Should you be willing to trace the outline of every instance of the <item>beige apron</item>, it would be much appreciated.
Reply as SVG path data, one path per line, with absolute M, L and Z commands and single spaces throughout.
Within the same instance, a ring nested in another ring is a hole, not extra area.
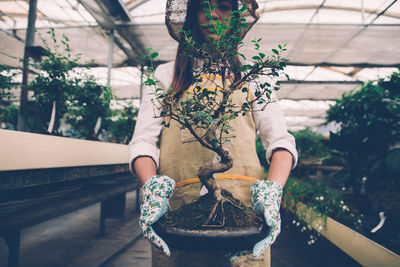
M 171 120 L 170 128 L 164 128 L 161 134 L 160 151 L 160 160 L 159 173 L 173 178 L 176 182 L 176 189 L 170 200 L 171 209 L 177 209 L 184 204 L 192 202 L 200 197 L 201 184 L 196 177 L 199 169 L 204 163 L 212 161 L 216 153 L 207 149 L 197 142 L 187 129 L 183 130 L 176 122 Z M 247 113 L 245 117 L 241 115 L 231 122 L 233 130 L 229 135 L 231 143 L 226 145 L 235 160 L 232 168 L 224 173 L 218 175 L 216 181 L 224 188 L 231 192 L 246 205 L 251 206 L 250 187 L 255 180 L 263 178 L 263 169 L 258 158 L 255 145 L 256 137 L 256 130 L 251 113 Z M 173 266 L 269 266 L 270 258 L 269 248 L 261 257 L 255 260 L 251 254 L 238 257 L 230 261 L 223 251 L 200 251 L 200 252 L 172 250 L 170 257 L 165 256 L 157 249 L 152 248 L 152 266 L 160 267 Z M 221 84 L 221 77 L 208 76 L 214 80 L 210 82 L 205 75 L 203 81 L 199 85 L 203 88 L 215 89 L 215 84 Z M 238 90 L 233 93 L 230 99 L 239 106 L 246 101 L 247 94 Z M 188 92 L 192 92 L 194 86 L 189 87 Z M 188 94 L 183 94 L 182 98 L 186 98 Z

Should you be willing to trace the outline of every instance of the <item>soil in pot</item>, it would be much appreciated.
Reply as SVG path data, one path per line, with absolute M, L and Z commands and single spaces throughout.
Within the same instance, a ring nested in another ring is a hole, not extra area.
M 178 209 L 175 210 L 168 213 L 159 220 L 158 224 L 163 227 L 172 227 L 177 229 L 198 230 L 207 230 L 211 229 L 226 230 L 251 227 L 261 227 L 264 223 L 263 219 L 254 212 L 252 208 L 246 206 L 239 200 L 233 197 L 233 196 L 229 191 L 223 190 L 221 195 L 224 197 L 225 201 L 218 205 L 215 214 L 206 226 L 205 224 L 212 210 L 215 205 L 216 201 L 212 194 L 207 194 L 201 197 L 197 200 L 189 204 L 184 205 Z

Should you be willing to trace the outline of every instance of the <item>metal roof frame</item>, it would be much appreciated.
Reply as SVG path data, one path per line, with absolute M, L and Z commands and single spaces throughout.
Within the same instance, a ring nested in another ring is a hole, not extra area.
M 310 10 L 309 15 L 304 23 L 276 22 L 260 22 L 256 24 L 255 28 L 259 27 L 263 33 L 266 29 L 274 36 L 274 26 L 279 33 L 279 27 L 296 33 L 297 40 L 291 43 L 293 54 L 305 52 L 305 56 L 308 52 L 301 49 L 310 45 L 301 38 L 319 37 L 323 39 L 329 29 L 336 33 L 347 28 L 354 28 L 347 36 L 344 32 L 334 44 L 335 49 L 328 54 L 321 54 L 319 60 L 310 61 L 300 57 L 288 62 L 288 66 L 295 66 L 299 68 L 311 67 L 306 72 L 290 81 L 280 81 L 283 91 L 276 93 L 284 95 L 284 100 L 300 102 L 304 101 L 317 102 L 321 100 L 332 100 L 341 93 L 362 86 L 358 74 L 369 68 L 379 68 L 400 67 L 400 60 L 384 61 L 377 61 L 374 53 L 380 53 L 367 46 L 363 47 L 371 58 L 364 57 L 358 60 L 352 60 L 341 61 L 342 57 L 336 57 L 344 52 L 350 53 L 359 43 L 351 44 L 356 39 L 361 37 L 366 38 L 374 36 L 374 32 L 367 34 L 371 29 L 384 30 L 386 34 L 400 35 L 400 16 L 398 0 L 386 0 L 372 5 L 372 1 L 362 0 L 359 6 L 348 3 L 341 5 L 338 1 L 322 0 L 306 0 L 287 3 L 269 0 L 260 2 L 260 11 L 264 14 L 270 14 L 278 12 L 287 12 L 291 10 Z M 76 22 L 76 16 L 66 16 L 62 17 L 50 16 L 44 12 L 39 13 L 39 19 L 48 23 L 38 27 L 38 31 L 48 29 L 48 24 L 58 23 L 55 28 L 61 32 L 70 32 L 82 30 L 93 31 L 95 35 L 104 39 L 98 46 L 103 46 L 104 54 L 110 49 L 108 43 L 112 41 L 115 45 L 113 67 L 124 66 L 138 66 L 143 64 L 142 56 L 146 54 L 145 47 L 152 47 L 152 36 L 147 34 L 151 27 L 159 40 L 161 49 L 167 49 L 171 55 L 161 59 L 158 63 L 166 62 L 172 59 L 172 52 L 176 51 L 176 44 L 160 37 L 165 33 L 162 19 L 157 23 L 137 23 L 135 19 L 146 16 L 159 16 L 163 13 L 145 13 L 141 16 L 140 9 L 150 4 L 152 0 L 66 0 L 71 7 L 77 12 L 81 19 Z M 318 23 L 317 15 L 326 10 L 360 13 L 360 23 Z M 20 24 L 14 23 L 13 27 L 4 27 L 0 24 L 0 38 L 7 36 L 23 46 L 24 37 Z M 329 78 L 316 75 L 322 70 L 326 70 L 343 75 L 343 80 L 330 80 Z M 319 112 L 313 111 L 308 116 L 306 111 L 300 111 L 297 117 L 308 117 L 313 119 L 314 126 L 321 117 Z M 111 52 L 107 61 L 104 56 L 94 63 L 81 63 L 87 66 L 110 66 L 110 58 Z M 16 20 L 25 14 L 21 13 L 8 13 L 1 10 L 0 16 L 7 17 L 8 21 Z M 124 99 L 129 97 L 128 89 L 137 87 L 137 83 L 130 85 L 123 85 L 124 93 Z M 325 89 L 329 91 L 335 87 L 342 88 L 333 93 L 324 96 L 319 90 Z M 399 23 L 384 24 L 387 20 L 380 20 L 381 17 L 391 18 L 394 23 L 399 18 Z M 385 54 L 392 53 L 392 58 L 396 57 L 394 44 Z M 291 111 L 292 123 L 300 120 L 293 117 L 296 112 Z M 0 44 L 0 62 L 5 52 Z M 303 95 L 296 93 L 296 90 L 305 90 Z M 85 43 L 83 49 L 93 47 Z M 65 6 L 56 0 L 61 9 Z M 24 0 L 17 3 L 25 3 L 29 0 Z M 80 9 L 79 5 L 83 6 L 86 10 Z M 341 71 L 341 67 L 349 69 Z M 139 94 L 133 92 L 131 94 L 136 96 Z M 87 17 L 86 13 L 90 14 L 91 18 Z M 99 40 L 93 37 L 93 42 Z M 286 57 L 292 58 L 290 54 Z

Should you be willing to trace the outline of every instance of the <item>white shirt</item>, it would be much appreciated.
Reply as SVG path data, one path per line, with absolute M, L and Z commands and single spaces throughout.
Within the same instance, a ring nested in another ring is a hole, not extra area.
M 143 86 L 143 96 L 133 136 L 129 144 L 129 168 L 133 174 L 132 162 L 139 156 L 150 156 L 154 161 L 157 167 L 159 166 L 159 151 L 157 144 L 163 127 L 162 125 L 163 117 L 156 117 L 160 115 L 159 105 L 156 102 L 152 103 L 151 99 L 154 98 L 155 87 Z M 295 138 L 288 132 L 283 112 L 280 109 L 276 96 L 273 92 L 270 99 L 277 100 L 267 104 L 265 110 L 253 112 L 253 117 L 256 128 L 266 152 L 266 159 L 270 164 L 272 154 L 276 148 L 283 148 L 289 151 L 293 155 L 292 169 L 296 166 L 298 157 L 295 145 Z M 160 81 L 159 86 L 161 88 L 168 89 L 172 81 L 174 70 L 174 62 L 170 62 L 158 66 L 154 73 L 154 79 Z M 255 87 L 255 83 L 249 83 L 248 85 L 254 96 Z M 254 105 L 254 110 L 260 110 L 261 106 Z

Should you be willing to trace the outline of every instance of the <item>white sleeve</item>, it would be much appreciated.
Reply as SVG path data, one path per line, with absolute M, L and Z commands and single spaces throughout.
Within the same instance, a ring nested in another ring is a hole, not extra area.
M 150 156 L 154 161 L 157 167 L 159 167 L 159 150 L 157 146 L 157 143 L 161 134 L 163 118 L 159 117 L 160 113 L 158 101 L 151 101 L 154 97 L 154 86 L 143 86 L 143 96 L 139 111 L 133 136 L 128 146 L 129 158 L 129 168 L 132 173 L 134 173 L 133 162 L 138 156 Z M 172 74 L 173 68 L 171 68 L 171 63 L 168 63 L 161 65 L 155 70 L 154 75 L 155 79 L 160 81 L 159 88 L 167 89 L 170 83 L 170 79 L 172 79 Z
M 292 163 L 292 170 L 297 164 L 298 156 L 294 137 L 288 132 L 285 120 L 284 115 L 279 106 L 278 100 L 274 92 L 272 92 L 268 100 L 266 96 L 264 101 L 269 102 L 266 106 L 264 110 L 253 112 L 253 116 L 256 127 L 262 143 L 266 151 L 266 158 L 268 163 L 270 164 L 273 152 L 279 148 L 283 148 L 289 151 L 292 155 L 293 160 Z M 256 110 L 260 110 L 266 104 L 260 104 L 254 103 L 253 108 Z M 256 87 L 256 83 L 250 83 L 249 87 L 253 95 Z

